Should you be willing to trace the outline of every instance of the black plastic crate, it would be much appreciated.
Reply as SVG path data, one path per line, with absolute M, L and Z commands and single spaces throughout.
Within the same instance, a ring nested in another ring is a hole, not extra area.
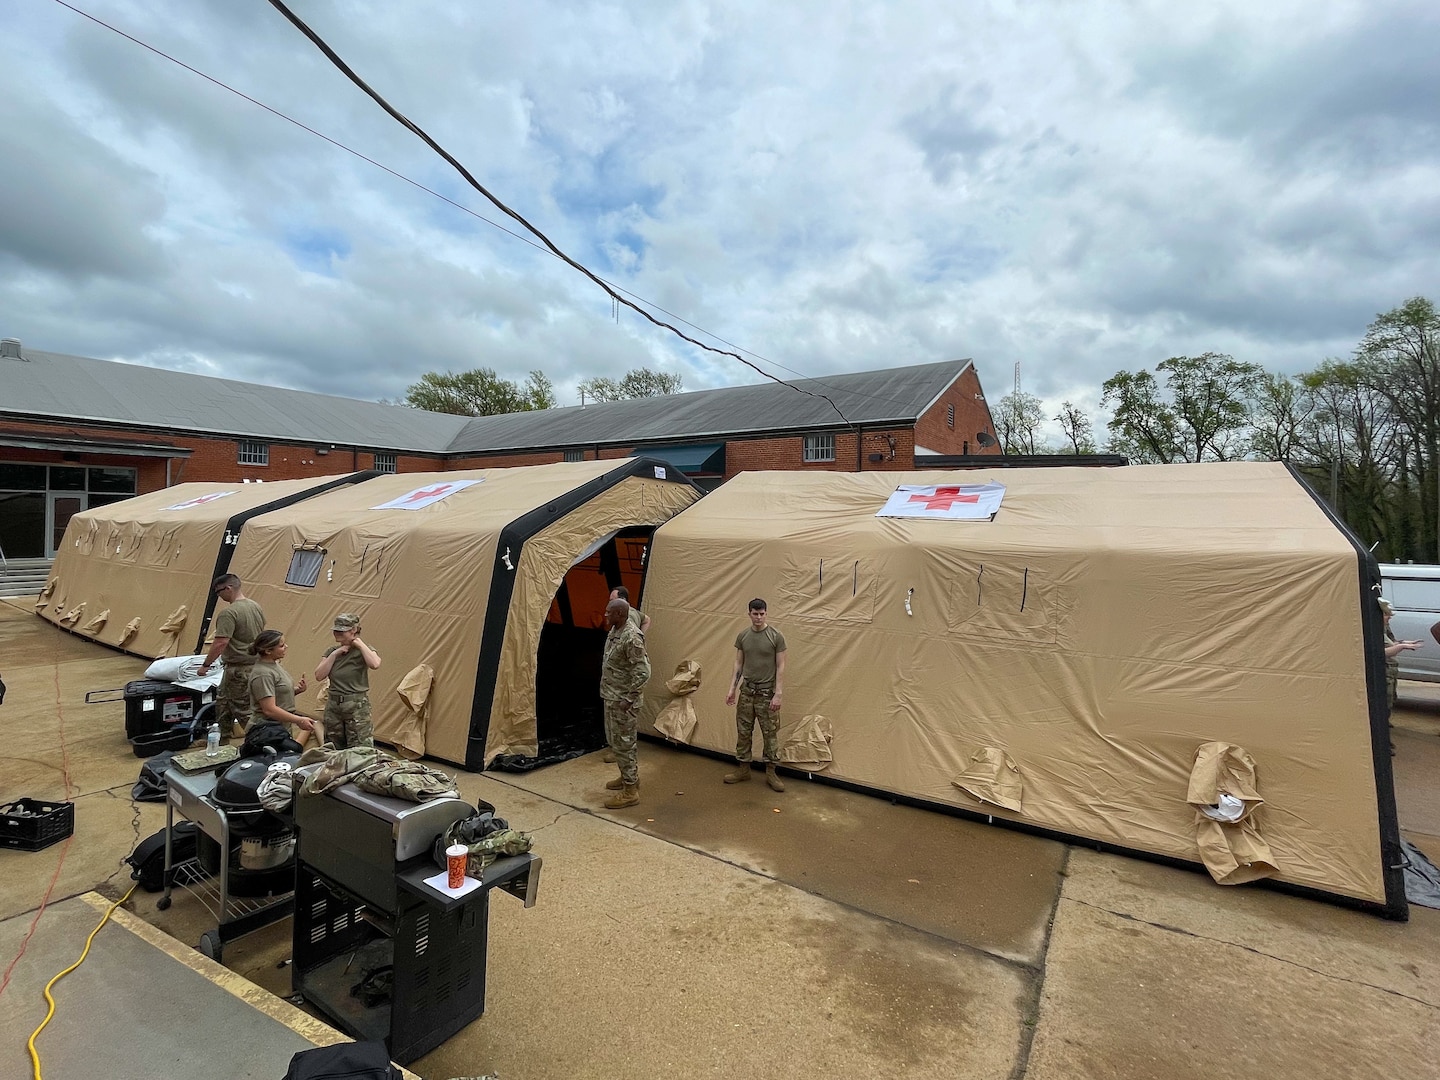
M 71 836 L 74 830 L 74 806 L 72 802 L 51 802 L 22 798 L 0 808 L 0 846 L 27 851 L 38 851 Z

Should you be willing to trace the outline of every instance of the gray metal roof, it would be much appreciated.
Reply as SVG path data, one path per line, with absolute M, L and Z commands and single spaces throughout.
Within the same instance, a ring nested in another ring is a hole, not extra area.
M 23 348 L 21 360 L 0 357 L 0 413 L 298 443 L 325 442 L 376 449 L 445 454 L 705 439 L 784 431 L 834 429 L 853 424 L 912 423 L 971 363 L 961 360 L 796 381 L 789 385 L 770 382 L 649 398 L 486 417 L 471 418 L 155 368 Z M 842 416 L 820 394 L 832 399 Z
M 788 386 L 772 382 L 647 398 L 471 419 L 449 449 L 455 453 L 606 444 L 643 445 L 646 441 L 727 437 L 783 431 L 840 429 L 851 424 L 912 423 L 971 363 L 967 359 L 795 381 Z M 833 400 L 841 415 L 819 393 Z
M 23 348 L 21 360 L 0 357 L 0 413 L 47 417 L 299 443 L 324 442 L 377 449 L 443 453 L 470 418 L 315 393 L 254 385 L 238 381 Z

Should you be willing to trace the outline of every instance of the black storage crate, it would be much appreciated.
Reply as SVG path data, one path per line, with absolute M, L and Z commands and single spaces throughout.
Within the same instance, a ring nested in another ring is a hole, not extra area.
M 24 851 L 38 851 L 71 836 L 74 830 L 74 805 L 70 802 L 51 802 L 22 798 L 0 808 L 0 846 Z
M 195 691 L 163 680 L 141 679 L 127 683 L 124 692 L 126 737 L 133 741 L 137 736 L 171 730 L 175 724 L 188 724 L 205 704 L 215 699 L 213 691 Z

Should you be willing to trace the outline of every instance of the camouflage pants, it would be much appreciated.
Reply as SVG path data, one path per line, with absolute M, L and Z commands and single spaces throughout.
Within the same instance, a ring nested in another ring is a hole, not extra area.
M 604 700 L 604 721 L 607 740 L 615 756 L 622 782 L 628 785 L 638 785 L 638 760 L 637 743 L 638 707 L 627 708 L 621 701 Z
M 737 736 L 736 760 L 740 762 L 750 762 L 753 756 L 753 733 L 757 722 L 762 732 L 764 761 L 776 763 L 779 759 L 778 737 L 779 713 L 770 709 L 770 702 L 774 695 L 774 683 L 753 683 L 747 680 L 742 682 L 738 695 L 736 716 Z
M 252 665 L 226 665 L 215 698 L 215 715 L 223 735 L 230 736 L 232 724 L 237 724 L 243 728 L 248 727 L 254 715 L 255 711 L 250 692 L 249 681 L 252 671 Z
M 367 693 L 337 694 L 331 693 L 326 706 L 323 720 L 326 740 L 338 749 L 362 746 L 373 747 L 374 743 L 371 715 L 371 703 Z

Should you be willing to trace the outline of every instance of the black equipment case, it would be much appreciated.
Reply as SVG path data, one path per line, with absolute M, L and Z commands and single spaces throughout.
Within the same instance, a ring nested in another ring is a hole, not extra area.
M 214 691 L 196 691 L 166 681 L 146 679 L 128 682 L 124 689 L 126 739 L 134 740 L 137 736 L 170 730 L 174 724 L 189 723 L 204 705 L 214 700 Z

